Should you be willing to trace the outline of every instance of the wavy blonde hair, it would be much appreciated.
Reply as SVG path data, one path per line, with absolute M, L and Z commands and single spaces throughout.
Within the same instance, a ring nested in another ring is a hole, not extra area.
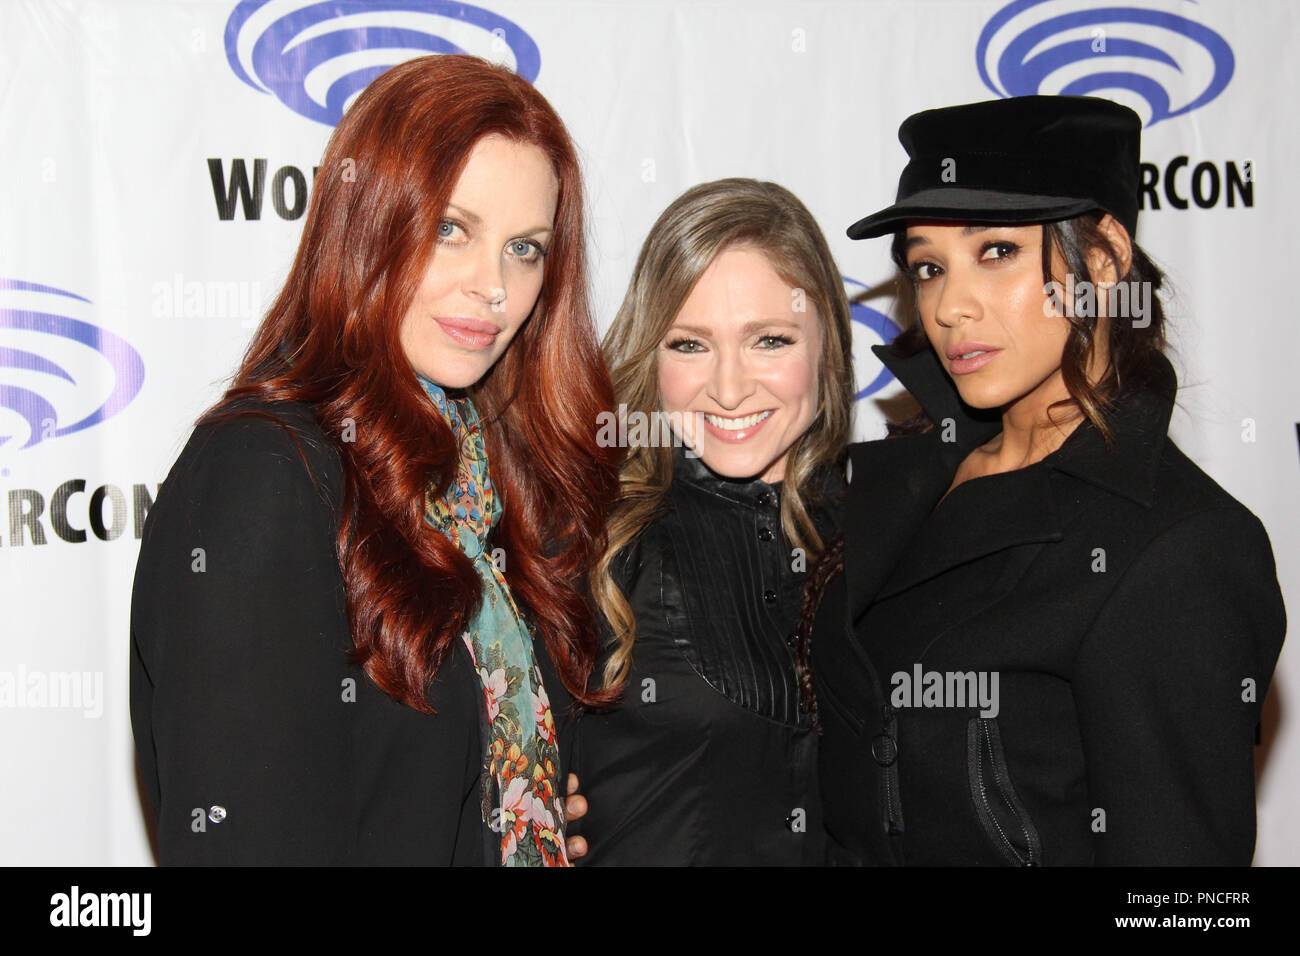
M 698 279 L 721 252 L 740 245 L 762 251 L 780 279 L 805 292 L 805 302 L 815 307 L 822 334 L 818 404 L 812 425 L 787 451 L 780 511 L 782 529 L 792 546 L 802 548 L 811 561 L 824 547 L 809 513 L 812 482 L 819 469 L 839 463 L 850 438 L 855 387 L 851 356 L 850 309 L 841 277 L 822 232 L 810 212 L 791 192 L 774 183 L 744 178 L 728 178 L 693 186 L 667 207 L 652 228 L 638 256 L 627 294 L 602 344 L 618 404 L 649 417 L 661 410 L 657 358 L 660 345 Z M 612 577 L 616 556 L 665 510 L 673 472 L 673 448 L 642 446 L 630 448 L 621 471 L 621 490 L 607 522 L 607 547 L 592 572 L 592 597 L 611 627 L 615 647 L 604 668 L 605 687 L 622 684 L 629 672 L 637 625 L 630 605 Z

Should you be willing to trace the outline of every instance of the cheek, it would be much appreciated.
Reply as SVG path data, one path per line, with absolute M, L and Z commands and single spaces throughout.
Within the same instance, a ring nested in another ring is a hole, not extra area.
M 663 411 L 684 411 L 701 388 L 702 371 L 690 364 L 669 357 L 660 359 L 658 366 L 658 383 Z
M 431 265 L 426 271 L 417 290 L 413 302 L 415 306 L 433 310 L 439 303 L 448 299 L 457 285 L 453 271 L 454 261 L 449 259 L 438 267 Z
M 429 302 L 425 300 L 417 293 L 399 328 L 399 339 L 407 358 L 414 364 L 436 341 L 433 325 L 430 317 L 436 313 Z
M 1045 318 L 1043 307 L 1046 298 L 1039 289 L 1031 287 L 1027 282 L 1022 281 L 1007 289 L 1003 294 L 1003 301 L 1008 314 L 1016 316 L 1019 320 L 1017 324 L 1026 329 L 1043 326 Z
M 920 317 L 923 331 L 927 340 L 936 352 L 940 351 L 940 335 L 941 329 L 931 316 L 929 317 L 923 312 Z
M 1005 313 L 1014 324 L 1013 335 L 1023 344 L 1030 347 L 1039 347 L 1050 342 L 1058 349 L 1069 328 L 1068 320 L 1051 314 L 1050 300 L 1044 291 L 1040 273 L 1036 269 L 1004 292 Z
M 931 295 L 926 286 L 926 290 L 917 290 L 915 303 L 920 324 L 927 340 L 937 351 L 941 330 L 935 318 L 935 309 L 933 303 L 929 301 Z
M 772 374 L 768 378 L 768 388 L 788 405 L 799 407 L 801 411 L 807 412 L 816 406 L 818 385 L 818 369 L 815 357 L 808 355 L 793 356 L 772 370 Z
M 530 315 L 542 290 L 544 273 L 544 267 L 539 265 L 534 267 L 518 266 L 519 272 L 510 287 L 506 302 L 512 324 L 521 323 Z

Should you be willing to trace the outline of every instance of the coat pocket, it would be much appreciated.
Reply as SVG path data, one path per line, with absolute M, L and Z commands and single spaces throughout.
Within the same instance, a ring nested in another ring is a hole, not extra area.
M 969 785 L 973 802 L 984 833 L 994 847 L 1009 864 L 1020 866 L 1039 866 L 1042 861 L 1042 849 L 1039 835 L 1011 781 L 996 719 L 974 717 L 968 723 L 967 744 Z

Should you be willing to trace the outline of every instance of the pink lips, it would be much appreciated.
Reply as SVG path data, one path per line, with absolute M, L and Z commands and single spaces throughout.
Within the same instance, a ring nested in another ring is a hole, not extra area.
M 455 317 L 435 317 L 435 321 L 447 336 L 460 344 L 472 348 L 480 349 L 490 347 L 502 330 L 491 323 L 469 318 Z
M 982 368 L 1001 350 L 992 346 L 977 342 L 964 342 L 949 347 L 946 352 L 951 373 L 955 375 L 968 374 Z M 973 352 L 981 352 L 967 359 L 959 357 Z

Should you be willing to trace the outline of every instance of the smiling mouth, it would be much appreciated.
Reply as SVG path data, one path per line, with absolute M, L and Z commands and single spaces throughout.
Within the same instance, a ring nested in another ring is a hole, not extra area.
M 707 422 L 717 428 L 727 431 L 737 431 L 754 426 L 771 416 L 773 410 L 769 410 L 738 418 L 727 418 L 715 415 L 704 413 L 704 417 Z

